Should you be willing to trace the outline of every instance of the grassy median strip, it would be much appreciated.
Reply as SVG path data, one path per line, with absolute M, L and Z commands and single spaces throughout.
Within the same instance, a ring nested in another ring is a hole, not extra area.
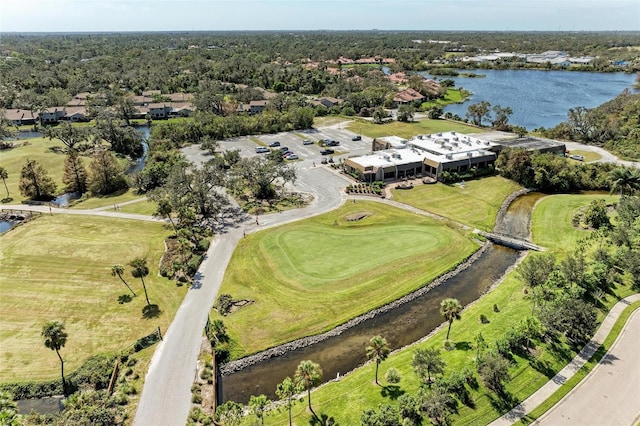
M 507 196 L 522 187 L 512 181 L 498 176 L 494 176 L 465 182 L 460 184 L 446 185 L 442 183 L 419 185 L 409 190 L 399 189 L 392 190 L 393 200 L 407 204 L 423 210 L 431 212 L 482 230 L 490 231 L 493 227 L 497 213 L 502 203 Z
M 242 350 L 234 356 L 252 353 L 301 337 L 326 331 L 374 308 L 392 301 L 420 287 L 452 268 L 478 248 L 468 237 L 438 221 L 378 203 L 360 202 L 348 203 L 339 209 L 323 215 L 250 235 L 241 241 L 228 267 L 220 293 L 229 293 L 235 300 L 243 299 L 255 301 L 224 319 Z M 263 320 L 261 327 L 255 325 Z
M 640 300 L 627 306 L 614 325 L 611 331 L 602 344 L 586 364 L 578 370 L 575 375 L 564 384 L 550 397 L 525 417 L 519 423 L 529 424 L 536 420 L 549 410 L 582 381 L 593 369 L 606 354 L 614 343 L 620 334 L 630 316 L 635 310 L 640 309 Z
M 69 335 L 67 344 L 61 351 L 67 371 L 73 371 L 90 355 L 118 352 L 159 327 L 166 330 L 185 294 L 186 288 L 176 288 L 175 283 L 157 275 L 157 265 L 164 251 L 163 239 L 170 233 L 162 224 L 109 218 L 66 215 L 44 215 L 33 221 L 22 225 L 0 236 L 0 313 L 0 382 L 57 378 L 59 373 L 59 361 L 55 354 L 45 347 L 40 332 L 44 322 L 57 319 L 64 321 Z M 132 277 L 127 263 L 137 257 L 146 257 L 150 272 L 145 280 L 151 304 L 157 304 L 161 312 L 158 317 L 144 319 L 142 310 L 146 303 L 140 280 Z M 125 265 L 124 278 L 138 295 L 130 299 L 131 293 L 118 278 L 111 275 L 111 267 L 115 264 Z

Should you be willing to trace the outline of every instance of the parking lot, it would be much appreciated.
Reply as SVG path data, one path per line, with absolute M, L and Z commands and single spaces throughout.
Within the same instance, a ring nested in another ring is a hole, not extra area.
M 219 150 L 240 149 L 241 157 L 248 157 L 267 154 L 263 153 L 257 154 L 254 149 L 259 146 L 267 146 L 271 143 L 276 141 L 280 142 L 280 147 L 269 149 L 278 149 L 286 147 L 300 158 L 291 162 L 299 167 L 306 168 L 315 165 L 320 166 L 323 158 L 332 157 L 336 163 L 342 158 L 365 154 L 371 152 L 372 138 L 364 137 L 359 141 L 352 141 L 354 133 L 336 126 L 264 135 L 240 137 L 219 141 Z M 200 150 L 198 144 L 182 149 L 189 160 L 197 164 L 201 163 L 209 158 Z M 334 154 L 323 156 L 320 152 L 324 148 L 317 142 L 325 139 L 334 140 L 341 144 L 330 148 L 335 150 Z M 305 139 L 315 142 L 310 145 L 302 144 Z M 259 145 L 256 141 L 261 141 Z

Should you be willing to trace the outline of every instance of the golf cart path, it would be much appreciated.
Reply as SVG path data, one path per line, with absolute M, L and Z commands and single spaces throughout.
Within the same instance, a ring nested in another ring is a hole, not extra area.
M 640 293 L 624 298 L 614 305 L 593 337 L 575 357 L 572 361 L 543 386 L 524 401 L 490 424 L 490 426 L 509 426 L 519 421 L 550 397 L 568 380 L 575 375 L 578 371 L 594 354 L 609 334 L 620 315 L 628 305 L 640 299 Z M 638 374 L 639 369 L 624 372 L 615 386 L 607 387 L 608 398 L 613 401 L 624 394 L 635 381 L 637 388 L 639 379 Z M 624 335 L 626 340 L 631 340 L 628 344 L 635 345 L 637 334 L 621 333 L 619 340 Z M 607 406 L 610 408 L 617 407 L 617 405 L 596 405 L 592 408 L 604 410 Z M 589 388 L 599 388 L 602 378 L 598 378 Z M 611 361 L 607 354 L 598 365 Z M 587 380 L 596 372 L 594 368 L 583 381 Z M 613 408 L 606 419 L 613 419 Z M 599 424 L 619 424 L 607 421 Z M 638 400 L 636 400 L 636 409 L 640 410 Z M 569 398 L 573 392 L 572 390 L 564 399 Z M 574 421 L 570 424 L 586 424 Z
M 308 207 L 258 217 L 229 229 L 215 237 L 195 277 L 194 282 L 165 334 L 164 339 L 156 348 L 149 367 L 133 425 L 173 426 L 186 424 L 191 405 L 191 388 L 196 372 L 197 360 L 202 340 L 202 333 L 211 308 L 218 292 L 227 266 L 238 243 L 244 234 L 321 214 L 339 208 L 346 199 L 344 189 L 348 182 L 325 169 L 317 167 L 301 173 L 296 184 L 296 189 L 315 195 L 313 200 Z
M 153 216 L 115 211 L 106 211 L 106 209 L 110 209 L 114 206 L 103 207 L 92 209 L 79 209 L 75 210 L 66 208 L 52 207 L 45 205 L 14 204 L 12 205 L 4 205 L 0 206 L 0 210 L 12 210 L 38 212 L 45 214 L 58 214 L 81 215 L 108 217 L 154 222 L 165 222 L 164 219 L 153 217 Z M 141 200 L 132 200 L 132 202 L 117 204 L 120 206 L 134 202 L 138 202 Z

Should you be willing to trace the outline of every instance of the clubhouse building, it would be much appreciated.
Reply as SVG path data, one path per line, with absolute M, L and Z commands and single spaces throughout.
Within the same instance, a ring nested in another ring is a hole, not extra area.
M 364 182 L 398 180 L 407 177 L 431 177 L 438 180 L 438 175 L 444 171 L 460 173 L 464 173 L 473 168 L 480 169 L 493 166 L 500 151 L 508 147 L 555 153 L 564 155 L 565 145 L 555 141 L 533 138 L 519 138 L 496 142 L 481 139 L 451 131 L 427 135 L 420 135 L 410 140 L 403 139 L 396 136 L 377 138 L 372 141 L 372 154 L 344 159 L 344 167 L 347 172 L 361 174 Z

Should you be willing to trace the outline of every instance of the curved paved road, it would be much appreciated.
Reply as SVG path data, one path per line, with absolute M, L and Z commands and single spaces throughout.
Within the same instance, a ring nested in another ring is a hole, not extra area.
M 640 353 L 638 349 L 638 338 L 640 334 L 640 310 L 636 310 L 628 320 L 620 335 L 607 353 L 600 362 L 579 385 L 568 394 L 547 413 L 533 424 L 548 426 L 571 426 L 575 425 L 590 426 L 599 426 L 603 425 L 616 426 L 629 426 L 636 425 L 640 419 Z
M 245 231 L 250 232 L 313 216 L 339 207 L 345 200 L 344 189 L 348 182 L 325 167 L 318 167 L 300 170 L 296 188 L 314 195 L 314 201 L 307 207 L 259 217 L 259 227 L 252 221 L 230 229 L 216 237 L 197 273 L 194 284 L 186 296 L 164 338 L 155 351 L 148 371 L 134 422 L 138 426 L 172 426 L 185 424 L 191 407 L 191 388 L 196 372 L 197 359 L 202 341 L 202 334 L 208 315 L 221 284 L 224 273 L 236 246 Z
M 549 381 L 524 401 L 490 424 L 490 426 L 510 426 L 519 421 L 550 397 L 590 359 L 608 335 L 623 310 L 631 303 L 640 300 L 640 294 L 634 294 L 623 299 L 614 305 L 589 343 L 576 355 L 572 361 Z M 639 380 L 640 371 L 636 369 L 635 371 L 627 371 L 623 381 L 627 384 L 627 381 Z M 609 389 L 611 398 L 617 397 L 616 394 L 623 393 L 623 385 Z M 637 343 L 637 339 L 632 335 L 626 335 L 632 339 L 632 344 Z M 605 422 L 599 425 L 613 425 Z M 606 407 L 599 406 L 603 411 Z M 597 382 L 592 385 L 599 386 Z

